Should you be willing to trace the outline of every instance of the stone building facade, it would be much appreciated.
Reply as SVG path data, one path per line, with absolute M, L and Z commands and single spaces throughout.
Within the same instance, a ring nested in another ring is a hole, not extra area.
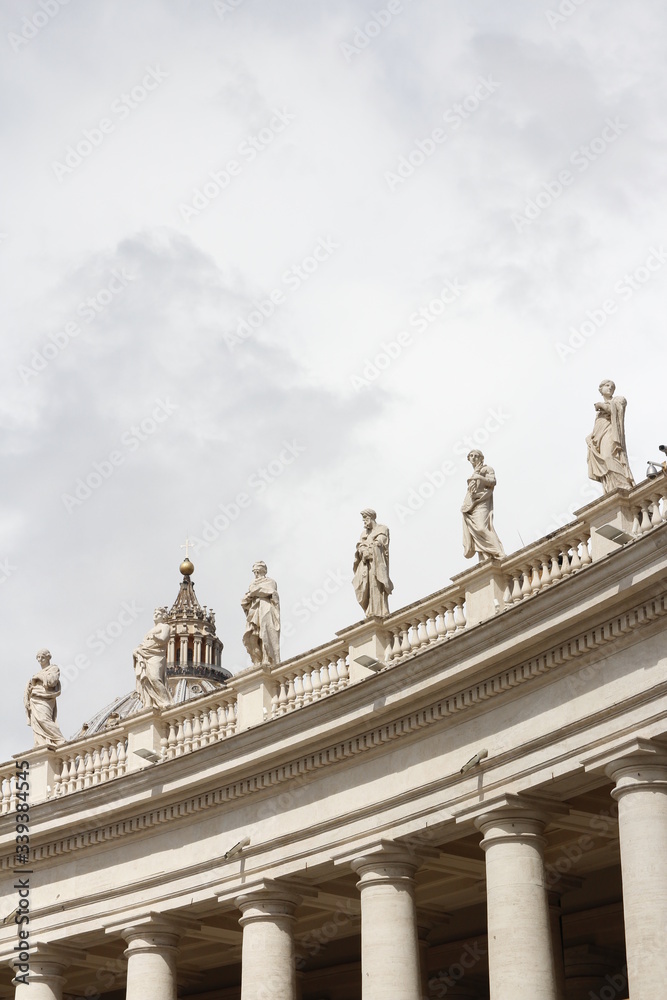
M 63 747 L 30 749 L 2 767 L 2 899 L 0 997 L 42 1000 L 70 997 L 143 1000 L 196 996 L 203 1000 L 621 1000 L 661 1000 L 667 977 L 667 484 L 665 477 L 607 495 L 578 511 L 575 522 L 500 560 L 481 563 L 456 577 L 448 587 L 394 613 L 346 627 L 329 643 L 273 667 L 252 667 L 230 678 L 222 670 L 214 621 L 199 616 L 185 578 L 173 616 L 172 690 L 181 685 L 177 703 L 166 711 L 116 704 Z M 15 835 L 22 806 L 19 773 L 29 775 L 29 867 L 16 861 Z M 21 977 L 21 927 L 29 933 L 29 986 Z

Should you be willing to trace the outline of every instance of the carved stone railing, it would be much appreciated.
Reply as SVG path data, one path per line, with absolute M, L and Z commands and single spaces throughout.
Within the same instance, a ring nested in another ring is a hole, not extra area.
M 4 764 L 0 768 L 0 815 L 14 811 L 16 807 L 16 766 L 14 761 Z
M 111 731 L 91 737 L 84 741 L 79 740 L 74 744 L 69 744 L 66 749 L 56 751 L 55 758 L 59 765 L 54 765 L 55 777 L 51 797 L 62 796 L 109 781 L 126 773 L 128 742 L 127 736 L 120 727 L 116 727 Z
M 249 667 L 228 680 L 223 688 L 162 712 L 149 709 L 123 720 L 112 729 L 57 747 L 35 747 L 22 755 L 29 763 L 31 804 L 94 787 L 154 764 L 180 757 L 320 701 L 369 677 L 375 671 L 398 664 L 468 632 L 471 628 L 558 585 L 667 522 L 667 475 L 629 490 L 606 495 L 578 510 L 573 522 L 500 561 L 490 560 L 473 566 L 452 578 L 453 584 L 382 619 L 369 618 L 340 631 L 332 641 L 273 667 Z M 0 815 L 14 811 L 16 804 L 16 760 L 0 765 Z
M 385 663 L 395 664 L 430 646 L 446 641 L 466 629 L 465 591 L 455 584 L 385 618 L 383 624 L 389 635 L 389 639 L 385 657 Z
M 274 718 L 303 707 L 328 696 L 346 687 L 350 680 L 348 656 L 350 648 L 343 641 L 338 640 L 318 648 L 303 656 L 282 663 L 270 671 L 274 689 L 271 700 L 271 717 Z
M 163 734 L 161 741 L 161 756 L 170 759 L 187 754 L 233 735 L 236 731 L 237 721 L 236 715 L 237 707 L 236 692 L 224 689 L 166 711 L 162 714 Z

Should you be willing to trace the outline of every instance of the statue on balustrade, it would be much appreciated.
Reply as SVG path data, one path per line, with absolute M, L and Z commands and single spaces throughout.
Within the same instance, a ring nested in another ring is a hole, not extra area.
M 463 545 L 465 558 L 472 558 L 477 552 L 480 562 L 488 558 L 501 559 L 506 555 L 493 525 L 493 493 L 496 483 L 495 471 L 489 466 L 484 464 L 484 456 L 480 450 L 472 450 L 467 457 L 474 469 L 467 481 L 468 488 L 461 510 L 463 517 Z
M 51 654 L 48 649 L 41 649 L 36 653 L 36 658 L 40 665 L 40 669 L 30 680 L 25 688 L 24 701 L 28 724 L 32 728 L 35 746 L 49 746 L 62 744 L 66 741 L 56 722 L 57 714 L 57 697 L 61 694 L 60 673 L 59 668 L 51 663 Z
M 267 576 L 266 562 L 258 561 L 252 567 L 254 578 L 241 602 L 246 618 L 246 629 L 243 636 L 243 643 L 251 658 L 252 663 L 257 666 L 277 665 L 280 661 L 280 603 L 276 581 Z
M 154 615 L 154 624 L 137 648 L 133 652 L 136 683 L 136 690 L 141 698 L 143 707 L 163 709 L 170 707 L 172 703 L 172 698 L 166 683 L 166 670 L 167 650 L 170 633 L 170 627 L 167 620 L 167 608 L 156 608 Z
M 367 617 L 379 616 L 383 617 L 389 614 L 388 599 L 393 590 L 393 584 L 389 576 L 389 528 L 376 522 L 377 514 L 373 509 L 367 508 L 361 511 L 364 528 L 356 547 L 353 568 L 354 574 L 353 583 L 356 597 Z
M 614 396 L 615 384 L 610 380 L 605 380 L 598 386 L 604 402 L 595 402 L 596 417 L 592 433 L 586 439 L 588 450 L 588 472 L 590 479 L 601 482 L 605 493 L 610 493 L 618 488 L 629 489 L 635 485 L 629 465 L 626 447 L 624 422 L 627 402 L 623 396 Z

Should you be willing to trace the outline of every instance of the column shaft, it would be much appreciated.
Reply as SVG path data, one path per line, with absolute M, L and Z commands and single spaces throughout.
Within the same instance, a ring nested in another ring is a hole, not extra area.
M 162 1000 L 177 1000 L 177 971 L 176 962 L 178 935 L 172 931 L 159 930 L 149 925 L 126 928 L 123 934 L 128 944 L 125 954 L 128 961 L 126 998 L 130 1000 L 154 1000 L 158 997 Z
M 361 892 L 362 984 L 362 1000 L 418 1000 L 422 997 L 417 925 L 414 895 L 414 876 L 418 863 L 413 856 L 402 852 L 388 852 L 355 859 L 351 865 L 361 877 L 358 886 Z
M 241 1000 L 297 1000 L 297 990 L 294 936 L 293 932 L 294 912 L 299 896 L 281 889 L 262 889 L 239 898 L 236 902 L 242 912 L 240 923 L 243 928 Z
M 667 766 L 642 763 L 612 770 L 617 786 L 612 793 L 618 802 L 624 916 L 629 989 L 632 1000 L 652 1000 L 663 995 L 667 981 Z
M 516 813 L 479 818 L 478 823 L 485 835 L 481 845 L 486 853 L 489 967 L 491 1000 L 557 1000 L 549 911 L 544 879 L 543 846 L 543 821 Z

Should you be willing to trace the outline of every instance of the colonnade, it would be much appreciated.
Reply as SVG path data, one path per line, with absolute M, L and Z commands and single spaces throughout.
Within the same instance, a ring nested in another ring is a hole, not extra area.
M 485 855 L 488 932 L 488 956 L 491 1000 L 565 1000 L 562 961 L 554 944 L 555 923 L 544 871 L 544 830 L 551 818 L 544 808 L 518 796 L 500 806 L 478 807 L 474 819 Z M 605 769 L 614 782 L 613 797 L 617 799 L 629 989 L 632 1000 L 654 1000 L 663 994 L 667 971 L 667 755 L 636 755 L 611 762 Z M 422 1000 L 424 995 L 420 967 L 420 947 L 415 899 L 415 875 L 421 861 L 398 845 L 383 842 L 348 861 L 357 876 L 361 902 L 362 1000 Z M 243 934 L 241 1000 L 297 1000 L 294 924 L 300 897 L 299 887 L 282 881 L 267 881 L 236 897 Z M 121 930 L 127 945 L 127 1000 L 176 1000 L 177 918 L 154 917 Z M 30 985 L 16 984 L 16 1000 L 62 1000 L 67 965 L 53 945 L 31 956 Z

